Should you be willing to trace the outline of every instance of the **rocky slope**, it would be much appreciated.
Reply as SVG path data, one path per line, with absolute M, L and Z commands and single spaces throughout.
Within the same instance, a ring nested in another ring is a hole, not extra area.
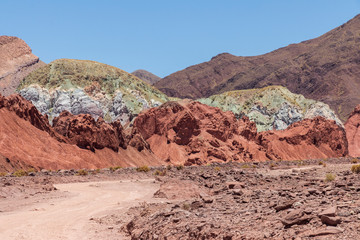
M 358 105 L 353 111 L 348 119 L 345 124 L 346 134 L 349 145 L 349 155 L 355 157 L 360 157 L 360 105 Z
M 153 108 L 141 114 L 135 119 L 133 127 L 149 144 L 151 149 L 159 158 L 168 163 L 190 165 L 194 164 L 201 165 L 210 162 L 245 161 L 285 160 L 313 159 L 343 156 L 347 155 L 347 143 L 344 130 L 331 120 L 327 120 L 321 117 L 299 121 L 283 131 L 268 131 L 257 133 L 256 125 L 246 117 L 238 120 L 232 112 L 223 112 L 218 108 L 211 107 L 194 101 L 185 100 L 178 102 L 168 102 L 157 108 Z
M 15 169 L 26 169 L 30 168 L 41 169 L 73 169 L 86 168 L 93 169 L 114 166 L 131 166 L 152 165 L 160 165 L 161 161 L 156 158 L 151 152 L 144 148 L 140 151 L 136 148 L 131 146 L 137 142 L 128 145 L 124 141 L 122 129 L 118 122 L 111 124 L 106 124 L 100 119 L 96 121 L 88 115 L 72 116 L 65 112 L 57 119 L 55 129 L 50 126 L 46 117 L 42 116 L 31 103 L 19 96 L 14 95 L 7 98 L 0 97 L 0 171 L 11 171 Z
M 19 93 L 28 100 L 32 101 L 41 113 L 48 115 L 50 120 L 59 115 L 62 111 L 66 110 L 73 114 L 91 114 L 94 118 L 101 117 L 110 122 L 118 119 L 123 124 L 131 120 L 140 112 L 151 107 L 158 106 L 162 103 L 168 100 L 167 96 L 148 84 L 128 73 L 117 68 L 97 62 L 81 60 L 60 59 L 54 61 L 47 65 L 38 69 L 27 76 L 18 88 Z
M 360 86 L 360 72 L 359 68 L 360 58 L 360 50 L 358 46 L 360 42 L 360 14 L 350 21 L 317 38 L 288 46 L 263 55 L 250 57 L 239 57 L 226 53 L 218 55 L 207 62 L 192 66 L 168 76 L 154 85 L 168 95 L 183 98 L 199 98 L 234 90 L 259 88 L 271 85 L 279 85 L 287 87 L 292 92 L 303 95 L 307 98 L 318 100 L 329 105 L 344 122 L 353 109 L 360 101 L 358 90 Z
M 187 167 L 180 171 L 171 169 L 166 172 L 166 176 L 157 177 L 162 186 L 154 198 L 167 198 L 161 203 L 148 203 L 129 210 L 125 216 L 133 216 L 129 221 L 119 211 L 95 220 L 99 224 L 114 227 L 115 232 L 124 231 L 128 233 L 132 239 L 167 239 L 171 240 L 180 239 L 226 239 L 231 240 L 244 239 L 248 240 L 275 239 L 321 239 L 326 240 L 349 239 L 359 239 L 358 218 L 360 197 L 357 193 L 360 189 L 360 175 L 350 172 L 351 165 L 349 159 L 328 159 L 325 165 L 318 165 L 318 161 L 308 162 L 301 162 L 302 166 L 298 166 L 293 162 L 259 163 L 251 165 L 234 163 L 213 165 L 197 167 Z M 335 177 L 331 180 L 326 180 L 329 174 Z
M 4 36 L 0 36 L 0 94 L 7 96 L 15 92 L 16 89 L 20 83 L 21 80 L 31 72 L 40 67 L 46 64 L 41 62 L 37 56 L 33 55 L 31 50 L 29 46 L 22 40 L 16 37 Z
M 140 69 L 130 73 L 137 77 L 148 83 L 152 85 L 159 81 L 161 78 L 157 76 L 152 73 L 142 69 Z
M 211 106 L 218 107 L 223 111 L 232 111 L 237 117 L 248 116 L 250 120 L 256 122 L 257 130 L 260 131 L 273 130 L 271 129 L 281 130 L 285 129 L 293 123 L 308 118 L 312 119 L 317 116 L 321 116 L 327 119 L 335 120 L 338 125 L 343 127 L 343 125 L 334 112 L 324 103 L 304 98 L 302 95 L 292 93 L 284 87 L 278 86 L 271 86 L 259 89 L 242 90 L 227 92 L 218 95 L 214 95 L 207 98 L 198 99 L 197 101 Z

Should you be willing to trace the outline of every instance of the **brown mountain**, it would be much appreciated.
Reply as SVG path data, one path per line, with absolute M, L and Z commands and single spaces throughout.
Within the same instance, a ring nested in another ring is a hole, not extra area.
M 30 73 L 41 66 L 45 65 L 37 56 L 33 55 L 31 49 L 23 40 L 16 37 L 4 36 L 0 36 L 0 94 L 7 96 L 13 93 L 18 86 L 21 80 Z
M 210 61 L 189 67 L 181 71 L 171 74 L 153 85 L 170 96 L 184 98 L 198 98 L 233 90 L 259 88 L 271 85 L 281 85 L 287 87 L 291 92 L 302 94 L 306 97 L 324 102 L 330 105 L 344 121 L 360 100 L 360 14 L 344 24 L 317 38 L 288 46 L 263 55 L 248 57 L 240 57 L 225 53 L 213 57 Z
M 134 75 L 144 81 L 152 85 L 159 81 L 161 78 L 157 76 L 152 73 L 145 70 L 140 69 L 133 72 L 131 73 Z

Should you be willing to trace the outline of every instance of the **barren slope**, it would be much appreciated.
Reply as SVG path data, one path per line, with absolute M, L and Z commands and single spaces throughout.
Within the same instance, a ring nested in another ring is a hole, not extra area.
M 239 57 L 226 53 L 213 57 L 210 61 L 189 67 L 181 71 L 171 74 L 155 84 L 159 89 L 170 96 L 185 98 L 198 98 L 233 90 L 259 88 L 271 85 L 281 85 L 286 87 L 292 92 L 304 95 L 306 97 L 327 103 L 340 116 L 341 120 L 345 120 L 352 110 L 360 101 L 358 90 L 360 86 L 360 47 L 360 15 L 358 15 L 348 22 L 317 38 L 288 46 L 263 55 L 250 57 Z
M 41 62 L 37 56 L 33 55 L 31 50 L 29 46 L 22 40 L 16 37 L 4 36 L 0 36 L 0 94 L 7 96 L 13 93 L 19 85 L 21 80 L 31 72 L 40 67 L 46 64 Z

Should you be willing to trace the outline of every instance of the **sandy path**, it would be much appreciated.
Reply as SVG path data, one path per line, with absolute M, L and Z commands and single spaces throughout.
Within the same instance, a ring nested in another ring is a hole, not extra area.
M 0 213 L 0 239 L 40 239 L 52 240 L 59 239 L 91 239 L 94 237 L 89 218 L 96 217 L 108 214 L 114 211 L 125 210 L 143 201 L 150 200 L 154 192 L 160 187 L 151 179 L 138 181 L 120 181 L 76 183 L 55 185 L 58 190 L 69 192 L 68 197 L 60 199 L 52 199 L 43 203 L 34 204 L 22 209 L 11 212 L 4 213 Z

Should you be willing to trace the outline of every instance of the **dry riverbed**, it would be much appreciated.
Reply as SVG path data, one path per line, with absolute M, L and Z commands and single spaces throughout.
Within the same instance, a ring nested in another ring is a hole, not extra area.
M 152 168 L 147 172 L 139 172 L 132 168 L 115 170 L 87 171 L 87 175 L 78 176 L 76 171 L 40 172 L 24 177 L 0 177 L 0 239 L 360 239 L 360 175 L 351 172 L 352 159 L 344 158 L 319 161 L 214 164 L 209 166 L 190 167 Z

